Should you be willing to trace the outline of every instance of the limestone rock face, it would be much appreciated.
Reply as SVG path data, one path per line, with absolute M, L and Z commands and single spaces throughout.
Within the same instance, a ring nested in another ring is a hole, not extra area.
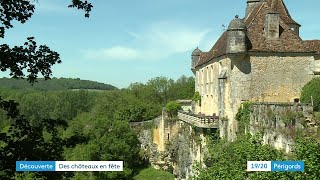
M 179 120 L 173 121 L 169 119 L 164 118 L 160 118 L 153 122 L 153 129 L 145 129 L 141 130 L 138 136 L 141 143 L 141 147 L 144 152 L 145 157 L 155 169 L 158 169 L 169 172 L 175 175 L 177 179 L 187 179 L 191 178 L 195 175 L 194 166 L 198 163 L 204 167 L 204 158 L 207 151 L 206 146 L 206 140 L 204 135 L 206 131 L 200 128 L 196 128 L 189 124 Z

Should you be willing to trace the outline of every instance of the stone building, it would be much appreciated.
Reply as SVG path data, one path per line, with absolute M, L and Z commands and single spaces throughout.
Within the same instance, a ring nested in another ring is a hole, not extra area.
M 299 35 L 301 25 L 292 18 L 283 0 L 247 0 L 247 5 L 245 17 L 241 19 L 237 16 L 231 21 L 227 29 L 208 52 L 203 52 L 198 48 L 193 51 L 192 56 L 192 70 L 195 75 L 195 86 L 201 97 L 201 103 L 197 105 L 195 112 L 207 115 L 211 115 L 215 112 L 218 116 L 228 118 L 226 128 L 220 127 L 220 136 L 228 135 L 228 140 L 234 140 L 237 127 L 237 123 L 235 119 L 236 114 L 242 102 L 247 100 L 255 102 L 291 102 L 298 101 L 303 86 L 313 78 L 320 74 L 320 40 L 302 40 Z

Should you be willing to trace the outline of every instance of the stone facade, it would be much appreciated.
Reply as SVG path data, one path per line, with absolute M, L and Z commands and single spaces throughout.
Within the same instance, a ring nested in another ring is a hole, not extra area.
M 294 140 L 294 136 L 296 136 L 298 131 L 305 128 L 309 128 L 308 122 L 313 121 L 313 108 L 310 104 L 290 103 L 266 103 L 263 102 L 259 103 L 252 103 L 250 106 L 251 111 L 250 116 L 250 125 L 248 130 L 251 134 L 262 133 L 263 143 L 271 145 L 277 149 L 283 149 L 286 153 L 293 151 Z
M 211 115 L 215 113 L 220 117 L 229 120 L 219 124 L 223 125 L 220 137 L 227 135 L 228 139 L 232 141 L 236 138 L 237 124 L 235 117 L 238 109 L 243 101 L 260 102 L 291 102 L 298 101 L 303 86 L 320 73 L 320 62 L 319 58 L 320 50 L 320 41 L 316 40 L 310 41 L 303 41 L 299 36 L 299 31 L 300 25 L 292 19 L 283 1 L 284 0 L 248 0 L 247 5 L 246 17 L 242 19 L 236 18 L 232 20 L 227 30 L 219 39 L 209 52 L 203 52 L 197 48 L 192 55 L 192 70 L 195 75 L 195 88 L 201 96 L 201 102 L 195 109 L 195 113 L 200 114 Z

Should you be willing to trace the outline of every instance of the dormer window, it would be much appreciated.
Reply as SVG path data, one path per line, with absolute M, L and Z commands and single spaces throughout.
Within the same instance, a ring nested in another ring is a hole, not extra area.
M 299 37 L 299 28 L 300 26 L 296 24 L 289 24 L 290 29 L 293 30 Z

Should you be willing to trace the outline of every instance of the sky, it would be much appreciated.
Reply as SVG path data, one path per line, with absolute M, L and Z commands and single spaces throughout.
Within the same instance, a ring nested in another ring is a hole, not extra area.
M 146 82 L 152 78 L 160 76 L 176 79 L 183 75 L 192 76 L 191 67 L 191 53 L 197 46 L 203 51 L 209 51 L 219 37 L 223 32 L 225 26 L 238 14 L 241 18 L 245 15 L 246 0 L 225 0 L 221 1 L 215 0 L 89 0 L 94 6 L 89 18 L 84 18 L 84 11 L 67 8 L 70 1 L 66 0 L 38 0 L 35 12 L 31 19 L 24 24 L 15 23 L 13 28 L 6 31 L 5 38 L 0 40 L 11 45 L 22 45 L 29 36 L 35 37 L 38 44 L 43 44 L 60 53 L 62 64 L 57 64 L 52 68 L 54 77 L 78 78 L 106 83 L 122 88 L 126 87 L 135 82 Z M 318 22 L 320 15 L 318 8 L 320 4 L 319 0 L 298 1 L 284 0 L 293 19 L 302 25 L 299 36 L 303 39 L 320 39 L 320 26 Z M 0 72 L 0 77 L 8 77 L 9 72 Z

